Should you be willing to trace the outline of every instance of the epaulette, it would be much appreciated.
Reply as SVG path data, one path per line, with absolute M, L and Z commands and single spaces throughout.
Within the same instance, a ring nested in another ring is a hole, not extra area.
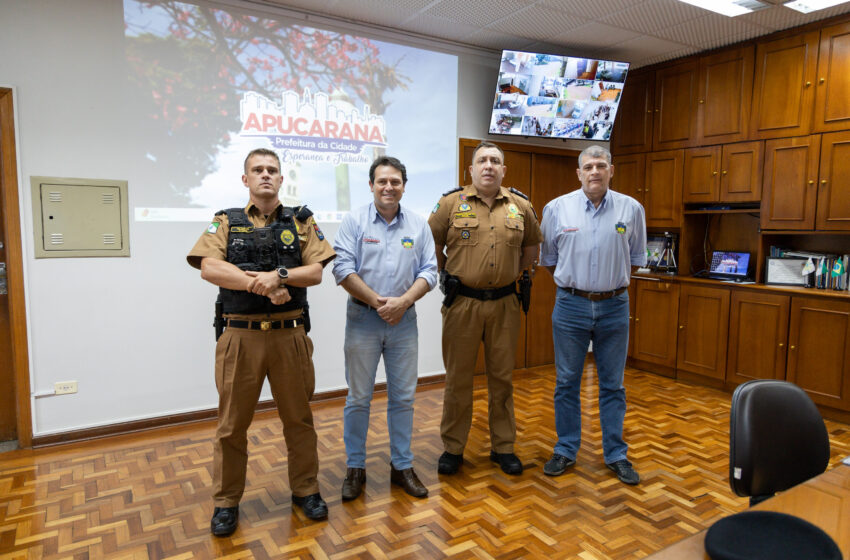
M 513 187 L 509 187 L 509 191 L 523 198 L 524 199 L 529 200 L 529 197 L 520 191 Z
M 302 205 L 294 208 L 295 212 L 295 216 L 298 221 L 305 222 L 314 214 L 310 209 L 308 209 L 306 205 Z
M 227 214 L 227 210 L 219 210 L 219 211 L 215 213 L 215 216 L 224 215 L 222 214 Z
M 463 187 L 459 186 L 458 187 L 451 189 L 448 191 L 442 194 L 442 196 L 446 196 L 459 191 L 463 190 Z

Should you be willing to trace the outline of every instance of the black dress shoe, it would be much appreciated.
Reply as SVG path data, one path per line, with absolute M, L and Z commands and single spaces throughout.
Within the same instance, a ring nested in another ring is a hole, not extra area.
M 629 460 L 623 459 L 610 464 L 605 465 L 616 474 L 618 479 L 625 484 L 636 485 L 640 482 L 640 478 L 637 472 L 633 468 Z
M 342 490 L 341 494 L 344 501 L 347 501 L 355 499 L 362 493 L 363 485 L 366 481 L 365 469 L 361 468 L 347 468 L 346 475 L 342 485 Z
M 424 497 L 428 495 L 428 490 L 421 482 L 418 478 L 413 468 L 398 470 L 391 464 L 391 482 L 403 488 L 405 492 L 414 497 Z
M 552 457 L 547 462 L 544 466 L 543 473 L 549 476 L 557 476 L 563 474 L 566 470 L 566 469 L 575 465 L 575 460 L 559 454 L 553 453 Z
M 503 472 L 510 475 L 520 475 L 523 471 L 523 465 L 514 453 L 496 453 L 495 451 L 491 451 L 490 456 L 490 460 L 499 464 Z
M 440 457 L 438 461 L 438 474 L 456 474 L 463 462 L 463 458 L 462 454 L 457 455 L 445 451 Z
M 235 532 L 238 524 L 238 506 L 232 507 L 215 507 L 211 523 L 211 530 L 212 534 L 218 537 L 225 537 L 230 535 Z
M 321 497 L 319 493 L 315 493 L 304 497 L 292 496 L 292 500 L 293 504 L 300 506 L 307 517 L 312 520 L 319 520 L 326 519 L 328 515 L 328 511 L 326 503 Z

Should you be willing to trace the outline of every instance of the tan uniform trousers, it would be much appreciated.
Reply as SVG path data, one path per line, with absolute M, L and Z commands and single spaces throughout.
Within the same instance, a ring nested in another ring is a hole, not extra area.
M 317 439 L 309 402 L 314 390 L 315 380 L 312 360 L 313 344 L 302 327 L 272 330 L 268 331 L 228 328 L 217 341 L 215 373 L 216 383 L 219 394 L 219 418 L 214 449 L 214 505 L 220 507 L 237 506 L 244 492 L 247 468 L 247 430 L 251 423 L 264 380 L 267 376 L 282 424 L 287 448 L 289 482 L 292 493 L 300 498 L 320 491 L 317 479 L 318 466 Z
M 496 453 L 512 453 L 516 434 L 514 412 L 512 374 L 514 367 L 517 339 L 520 326 L 520 304 L 515 296 L 511 295 L 494 301 L 483 301 L 458 295 L 450 308 L 442 307 L 443 321 L 442 346 L 444 363 L 446 368 L 446 381 L 441 429 L 441 435 L 445 450 L 453 454 L 462 454 L 467 441 L 472 419 L 473 376 L 480 342 L 484 343 L 485 363 L 488 386 L 488 411 L 491 446 Z

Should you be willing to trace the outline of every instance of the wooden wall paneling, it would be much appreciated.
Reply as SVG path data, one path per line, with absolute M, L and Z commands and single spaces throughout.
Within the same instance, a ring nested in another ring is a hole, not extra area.
M 850 130 L 823 134 L 821 141 L 820 160 L 818 183 L 816 222 L 816 229 L 821 230 L 839 230 L 846 231 L 850 230 L 850 186 Z
M 644 203 L 647 220 L 647 227 L 668 228 L 677 228 L 681 226 L 682 216 L 682 196 L 683 162 L 684 158 L 683 150 L 671 150 L 646 154 L 646 178 L 644 190 Z
M 684 151 L 683 203 L 707 203 L 720 201 L 720 176 L 721 150 L 719 146 L 692 148 Z
M 693 59 L 659 69 L 656 74 L 653 145 L 654 151 L 693 146 L 696 139 L 698 95 L 698 61 Z
M 699 87 L 698 91 L 696 145 L 706 145 L 747 140 L 752 96 L 754 53 L 754 47 L 750 45 L 735 49 L 725 50 L 714 54 L 701 57 L 699 63 Z
M 764 157 L 763 141 L 755 141 L 722 145 L 720 184 L 720 200 L 724 202 L 753 202 L 761 200 Z
M 733 290 L 731 296 L 726 381 L 733 384 L 738 384 L 755 379 L 785 379 L 790 297 L 786 295 L 774 294 L 759 291 Z
M 796 230 L 809 230 L 814 228 L 817 196 L 817 185 L 820 142 L 819 134 L 810 136 L 769 140 L 765 142 L 765 151 L 761 211 L 761 225 L 763 229 Z
M 850 21 L 836 25 L 826 27 L 821 30 L 817 75 L 813 128 L 814 132 L 824 132 L 850 129 Z
M 757 47 L 750 131 L 751 139 L 763 139 L 805 135 L 810 133 L 814 99 L 819 32 L 814 31 L 761 43 Z
M 615 124 L 611 139 L 611 151 L 618 154 L 628 154 L 651 151 L 652 147 L 653 119 L 655 100 L 655 72 L 644 72 L 636 71 L 628 73 L 622 96 L 615 118 Z

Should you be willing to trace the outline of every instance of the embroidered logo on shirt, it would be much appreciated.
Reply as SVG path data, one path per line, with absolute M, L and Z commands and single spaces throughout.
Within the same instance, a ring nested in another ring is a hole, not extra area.
M 412 249 L 414 245 L 414 240 L 410 237 L 405 237 L 401 239 L 401 243 L 404 249 Z
M 470 237 L 470 231 L 468 230 L 462 230 L 461 234 L 461 238 L 464 239 L 469 239 Z
M 468 200 L 468 196 L 466 194 L 462 193 L 459 196 L 459 200 L 462 201 L 466 201 Z
M 313 227 L 320 241 L 324 240 L 324 236 L 320 228 L 317 223 L 313 222 Z
M 294 242 L 295 236 L 290 230 L 286 229 L 281 234 L 281 241 L 286 245 L 290 245 Z
M 514 203 L 510 203 L 507 209 L 507 218 L 514 219 L 523 219 L 525 216 L 520 215 L 518 207 Z
M 455 218 L 475 218 L 476 214 L 473 212 L 456 212 L 455 214 Z
M 471 208 L 469 204 L 465 202 L 462 202 L 458 207 L 458 211 L 462 212 L 466 212 L 470 210 Z
M 220 226 L 220 222 L 212 222 L 208 227 L 206 231 L 206 233 L 214 234 L 216 233 L 219 226 Z
M 438 202 L 433 209 L 432 212 L 432 213 L 436 213 L 438 210 L 440 206 L 440 205 Z
M 615 227 L 618 234 L 625 234 L 627 229 L 625 224 L 621 222 L 618 222 Z
M 365 237 L 363 241 L 367 244 L 379 244 L 380 240 L 376 238 L 370 237 Z

